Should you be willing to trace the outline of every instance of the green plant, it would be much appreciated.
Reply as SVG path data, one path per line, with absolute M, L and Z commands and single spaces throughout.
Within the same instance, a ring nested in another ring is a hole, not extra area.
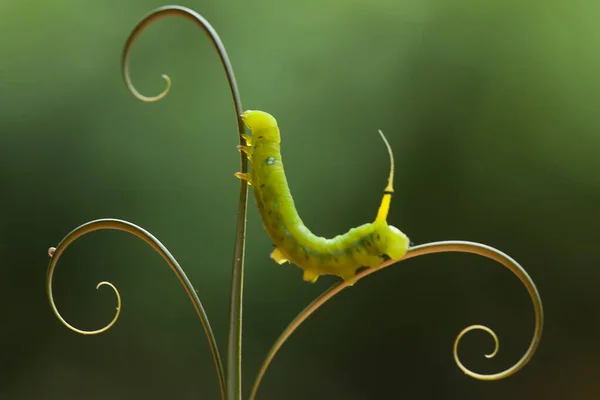
M 239 203 L 233 262 L 233 273 L 230 300 L 230 319 L 226 371 L 223 365 L 209 321 L 198 295 L 181 267 L 165 246 L 149 232 L 129 222 L 115 219 L 102 219 L 88 222 L 71 231 L 57 246 L 49 249 L 50 260 L 47 272 L 47 291 L 52 310 L 62 323 L 70 329 L 81 334 L 97 334 L 106 331 L 116 323 L 121 311 L 121 300 L 119 292 L 110 282 L 100 282 L 97 287 L 108 285 L 114 290 L 117 298 L 117 311 L 110 323 L 101 329 L 90 331 L 79 330 L 68 323 L 57 310 L 53 297 L 52 282 L 54 271 L 60 257 L 69 245 L 78 238 L 93 231 L 108 229 L 125 231 L 138 237 L 147 243 L 165 259 L 184 287 L 193 304 L 205 330 L 217 372 L 222 398 L 229 400 L 242 400 L 241 354 L 242 308 L 247 197 L 247 181 L 241 180 Z M 497 353 L 499 344 L 494 331 L 482 325 L 472 325 L 461 331 L 455 340 L 453 354 L 458 367 L 466 374 L 479 380 L 497 380 L 510 376 L 519 370 L 531 359 L 540 341 L 543 323 L 543 310 L 541 300 L 535 285 L 525 270 L 514 260 L 507 255 L 491 247 L 479 243 L 460 241 L 445 241 L 413 246 L 400 261 L 426 254 L 445 252 L 460 252 L 476 254 L 495 260 L 505 266 L 518 277 L 525 286 L 532 300 L 535 313 L 535 330 L 528 350 L 516 364 L 500 373 L 484 375 L 470 371 L 460 361 L 458 355 L 458 345 L 464 334 L 475 329 L 484 330 L 494 338 L 495 350 L 485 357 L 491 358 Z M 227 53 L 216 31 L 201 15 L 184 7 L 166 6 L 152 11 L 137 24 L 126 43 L 122 57 L 123 77 L 128 88 L 138 99 L 148 102 L 160 100 L 168 93 L 171 83 L 169 76 L 163 75 L 167 83 L 166 89 L 159 96 L 149 97 L 141 95 L 133 86 L 128 71 L 128 54 L 135 40 L 149 24 L 163 17 L 172 16 L 183 17 L 197 24 L 207 35 L 216 49 L 226 73 L 234 103 L 240 141 L 240 145 L 244 144 L 242 136 L 245 131 L 241 116 L 243 110 L 234 75 Z M 293 320 L 275 342 L 262 365 L 252 388 L 249 399 L 254 399 L 263 376 L 277 352 L 297 327 L 322 305 L 350 285 L 343 281 L 329 289 L 316 299 Z M 375 272 L 398 262 L 387 261 L 378 269 L 367 269 L 357 274 L 355 282 Z M 248 169 L 247 154 L 240 152 L 241 172 L 245 173 Z

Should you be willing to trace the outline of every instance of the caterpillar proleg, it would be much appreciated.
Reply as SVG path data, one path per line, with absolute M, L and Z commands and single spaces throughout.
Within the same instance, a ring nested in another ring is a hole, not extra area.
M 303 280 L 315 283 L 320 275 L 336 275 L 348 282 L 352 281 L 358 269 L 365 267 L 377 268 L 386 259 L 398 260 L 404 256 L 409 246 L 409 238 L 396 227 L 387 224 L 387 217 L 393 192 L 394 163 L 392 150 L 383 133 L 379 131 L 388 151 L 391 165 L 389 178 L 374 222 L 350 229 L 347 233 L 328 239 L 314 235 L 304 224 L 297 213 L 285 176 L 280 149 L 280 133 L 276 119 L 264 111 L 248 110 L 241 115 L 246 127 L 252 131 L 252 136 L 244 136 L 247 146 L 238 146 L 238 150 L 245 152 L 252 164 L 249 174 L 235 173 L 238 178 L 247 180 L 252 188 L 263 224 L 275 247 L 270 256 L 278 263 L 282 264 L 289 261 L 303 270 Z

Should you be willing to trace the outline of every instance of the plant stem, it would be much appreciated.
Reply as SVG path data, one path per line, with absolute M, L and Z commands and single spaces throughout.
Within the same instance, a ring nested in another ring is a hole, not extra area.
M 234 254 L 230 304 L 229 336 L 228 341 L 227 368 L 227 400 L 242 400 L 242 379 L 241 375 L 242 355 L 242 309 L 243 287 L 245 244 L 247 202 L 247 184 L 245 180 L 242 180 L 239 202 Z M 242 173 L 247 169 L 247 159 L 242 155 Z
M 230 315 L 227 356 L 226 395 L 227 400 L 241 400 L 242 379 L 241 374 L 242 336 L 242 306 L 246 221 L 248 186 L 246 180 L 241 180 L 235 241 L 230 301 Z M 149 102 L 160 100 L 168 93 L 171 83 L 170 78 L 163 74 L 163 78 L 167 81 L 167 88 L 160 94 L 153 97 L 147 97 L 142 95 L 134 88 L 128 73 L 128 56 L 131 46 L 143 29 L 153 22 L 167 16 L 177 16 L 185 18 L 197 24 L 206 34 L 215 48 L 225 71 L 233 100 L 238 128 L 239 145 L 245 145 L 245 141 L 242 136 L 245 132 L 245 127 L 241 117 L 243 111 L 239 93 L 230 60 L 223 44 L 217 32 L 207 20 L 196 12 L 188 8 L 179 6 L 164 6 L 151 11 L 136 27 L 127 41 L 123 54 L 123 72 L 125 83 L 132 94 L 142 101 Z M 240 152 L 240 167 L 242 173 L 246 173 L 248 169 L 248 160 L 245 153 Z
M 356 279 L 351 283 L 343 281 L 334 285 L 323 293 L 301 312 L 287 327 L 273 345 L 262 365 L 250 393 L 249 400 L 254 400 L 261 382 L 268 368 L 278 351 L 294 331 L 311 315 L 319 308 L 337 294 L 369 275 L 395 264 L 416 257 L 429 254 L 449 252 L 469 253 L 483 256 L 498 262 L 511 271 L 524 285 L 532 301 L 535 315 L 535 330 L 529 346 L 522 358 L 511 367 L 499 373 L 487 375 L 479 374 L 471 371 L 464 366 L 458 356 L 458 344 L 465 333 L 475 329 L 483 330 L 489 333 L 493 338 L 496 346 L 494 352 L 486 357 L 490 358 L 494 356 L 498 349 L 498 340 L 496 334 L 486 326 L 478 325 L 472 325 L 464 329 L 455 339 L 453 355 L 458 367 L 467 375 L 476 379 L 489 381 L 503 379 L 515 373 L 527 364 L 534 354 L 541 339 L 543 324 L 543 308 L 540 296 L 534 283 L 522 266 L 506 254 L 492 247 L 480 243 L 461 241 L 441 241 L 411 247 L 402 259 L 395 261 L 386 261 L 380 267 L 367 269 L 356 275 Z
M 118 290 L 110 282 L 100 282 L 97 287 L 108 285 L 113 289 L 117 298 L 117 310 L 111 322 L 101 329 L 90 331 L 80 330 L 69 324 L 60 314 L 55 304 L 52 286 L 55 268 L 61 256 L 71 243 L 89 233 L 99 230 L 120 230 L 131 234 L 141 239 L 152 247 L 168 264 L 182 284 L 194 306 L 206 334 L 215 365 L 222 398 L 225 398 L 225 377 L 216 341 L 207 315 L 196 291 L 178 262 L 164 245 L 148 231 L 130 222 L 111 218 L 89 221 L 71 231 L 56 247 L 49 250 L 50 262 L 47 271 L 46 286 L 50 304 L 55 315 L 66 327 L 80 334 L 91 335 L 102 333 L 109 329 L 116 323 L 121 311 L 121 298 Z

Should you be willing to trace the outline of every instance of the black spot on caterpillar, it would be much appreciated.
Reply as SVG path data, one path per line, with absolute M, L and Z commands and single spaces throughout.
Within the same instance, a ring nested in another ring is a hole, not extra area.
M 238 146 L 239 150 L 245 152 L 252 164 L 250 174 L 235 173 L 238 178 L 247 180 L 252 186 L 258 209 L 264 226 L 272 240 L 275 247 L 270 257 L 280 264 L 288 261 L 296 265 L 304 271 L 303 280 L 315 283 L 319 276 L 327 274 L 338 276 L 349 282 L 360 268 L 378 267 L 386 259 L 398 260 L 403 257 L 408 249 L 409 241 L 406 235 L 386 221 L 393 192 L 393 176 L 394 168 L 393 153 L 383 133 L 379 132 L 388 150 L 391 165 L 388 181 L 375 221 L 352 229 L 345 234 L 328 239 L 314 235 L 303 223 L 296 210 L 287 182 L 281 159 L 280 146 L 280 134 L 277 122 L 273 116 L 265 112 L 248 110 L 242 114 L 243 121 L 252 132 L 252 136 L 244 135 L 247 146 Z M 253 160 L 265 160 L 260 163 Z

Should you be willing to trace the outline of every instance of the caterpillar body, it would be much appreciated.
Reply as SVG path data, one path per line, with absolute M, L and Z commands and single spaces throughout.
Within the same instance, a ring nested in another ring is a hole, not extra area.
M 393 191 L 393 153 L 383 133 L 379 131 L 387 147 L 391 164 L 389 179 L 375 221 L 350 229 L 347 233 L 328 239 L 314 235 L 304 224 L 298 214 L 285 176 L 280 149 L 280 132 L 276 119 L 271 115 L 263 111 L 249 110 L 242 114 L 242 119 L 252 135 L 243 135 L 247 145 L 237 147 L 246 154 L 251 163 L 250 172 L 245 174 L 239 172 L 235 174 L 238 178 L 246 180 L 251 185 L 259 212 L 264 226 L 272 241 L 275 248 L 270 257 L 280 264 L 290 261 L 303 270 L 303 280 L 315 283 L 320 275 L 335 275 L 351 283 L 358 270 L 364 267 L 376 268 L 387 259 L 397 260 L 403 257 L 407 251 L 410 242 L 407 236 L 394 226 L 388 225 L 386 221 Z

